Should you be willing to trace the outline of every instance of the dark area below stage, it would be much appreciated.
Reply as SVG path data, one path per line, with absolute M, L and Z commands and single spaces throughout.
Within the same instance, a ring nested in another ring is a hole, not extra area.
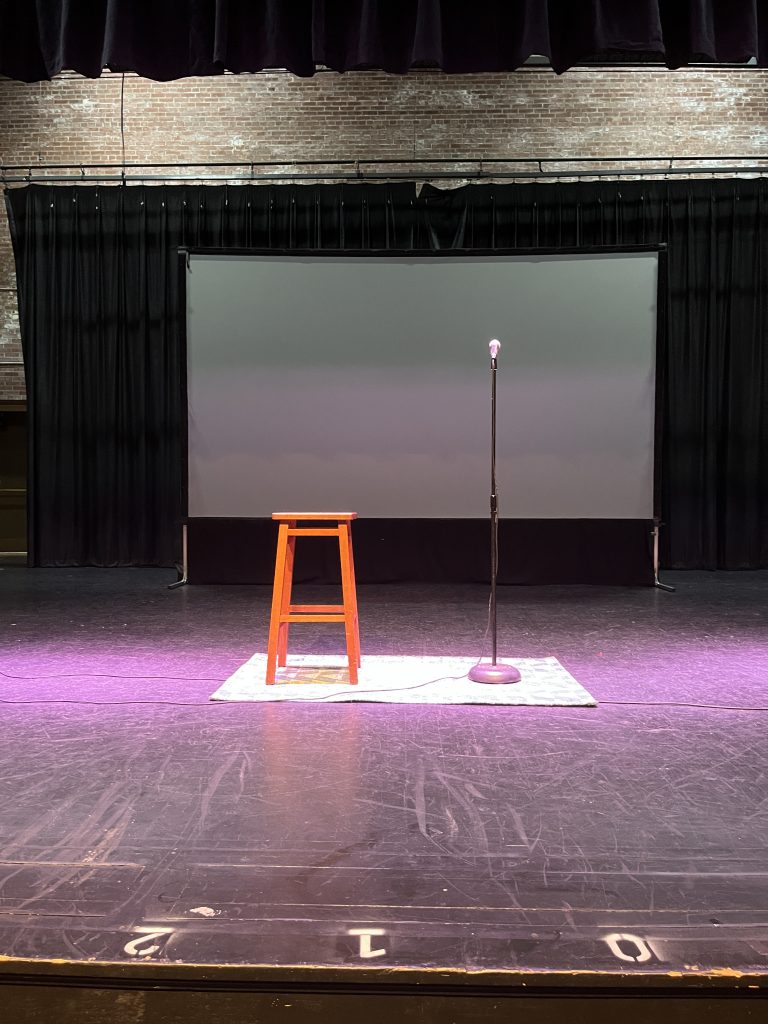
M 768 573 L 678 573 L 665 576 L 678 590 L 571 587 L 500 588 L 499 649 L 506 657 L 553 655 L 600 701 L 597 709 L 214 704 L 207 697 L 237 667 L 265 645 L 270 595 L 269 587 L 166 587 L 176 576 L 165 570 L 40 570 L 0 568 L 0 664 L 3 705 L 0 726 L 0 952 L 5 957 L 144 963 L 244 964 L 552 972 L 584 971 L 703 975 L 724 969 L 768 974 Z M 480 655 L 486 623 L 487 590 L 480 586 L 360 586 L 363 653 Z M 340 629 L 315 625 L 295 630 L 296 653 L 343 651 Z M 313 600 L 331 588 L 306 587 L 301 594 Z

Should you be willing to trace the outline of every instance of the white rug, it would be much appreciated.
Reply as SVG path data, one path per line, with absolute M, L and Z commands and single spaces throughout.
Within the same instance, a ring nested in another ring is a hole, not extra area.
M 509 659 L 503 661 L 515 665 L 522 675 L 518 684 L 494 685 L 471 682 L 466 674 L 476 662 L 472 658 L 429 657 L 363 656 L 358 685 L 350 685 L 348 669 L 339 656 L 319 655 L 291 656 L 287 667 L 278 670 L 276 683 L 268 687 L 265 682 L 266 655 L 258 652 L 223 683 L 210 699 L 224 701 L 305 702 L 324 703 L 347 702 L 374 702 L 408 704 L 459 704 L 553 706 L 596 706 L 596 701 L 554 657 Z

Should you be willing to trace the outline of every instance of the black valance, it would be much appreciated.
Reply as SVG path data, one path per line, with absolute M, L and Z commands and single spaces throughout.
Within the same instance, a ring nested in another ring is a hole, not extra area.
M 671 68 L 700 60 L 742 63 L 755 56 L 760 67 L 768 65 L 768 0 L 503 0 L 290 0 L 73 0 L 0 0 L 0 75 L 24 81 L 47 79 L 66 69 L 97 78 L 104 68 L 132 72 L 157 81 L 282 67 L 300 76 L 312 76 L 320 65 L 339 72 L 374 68 L 401 75 L 418 66 L 437 67 L 448 73 L 502 72 L 517 69 L 532 55 L 544 55 L 559 73 L 583 61 L 613 55 L 651 54 Z

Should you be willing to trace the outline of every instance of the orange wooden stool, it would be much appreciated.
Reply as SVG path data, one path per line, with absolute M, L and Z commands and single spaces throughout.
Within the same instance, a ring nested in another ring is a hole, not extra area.
M 266 683 L 274 685 L 277 667 L 286 666 L 289 624 L 304 622 L 344 622 L 350 679 L 350 683 L 357 684 L 359 667 L 361 662 L 357 602 L 351 532 L 351 521 L 358 517 L 356 513 L 273 513 L 272 519 L 279 522 L 278 537 L 267 658 Z M 311 605 L 291 604 L 291 596 L 295 545 L 297 537 L 337 537 L 339 542 L 343 604 L 339 605 Z M 321 525 L 297 527 L 299 521 Z

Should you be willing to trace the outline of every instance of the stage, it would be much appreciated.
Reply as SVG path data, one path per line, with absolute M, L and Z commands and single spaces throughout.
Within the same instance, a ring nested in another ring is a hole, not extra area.
M 55 1011 L 57 1020 L 181 1021 L 355 1019 L 502 1020 L 517 1012 L 531 1022 L 588 1020 L 758 1021 L 766 1012 L 768 965 L 768 572 L 664 574 L 677 592 L 615 587 L 502 587 L 499 592 L 499 650 L 505 657 L 556 657 L 599 702 L 595 708 L 211 703 L 210 693 L 266 643 L 270 587 L 199 586 L 168 590 L 176 575 L 166 570 L 36 569 L 0 567 L 0 670 L 2 674 L 0 856 L 0 1000 L 10 1021 Z M 486 587 L 390 584 L 359 587 L 362 647 L 370 654 L 480 656 L 487 621 Z M 297 627 L 290 644 L 299 654 L 342 652 L 339 627 Z M 331 588 L 305 587 L 307 600 L 324 599 Z

